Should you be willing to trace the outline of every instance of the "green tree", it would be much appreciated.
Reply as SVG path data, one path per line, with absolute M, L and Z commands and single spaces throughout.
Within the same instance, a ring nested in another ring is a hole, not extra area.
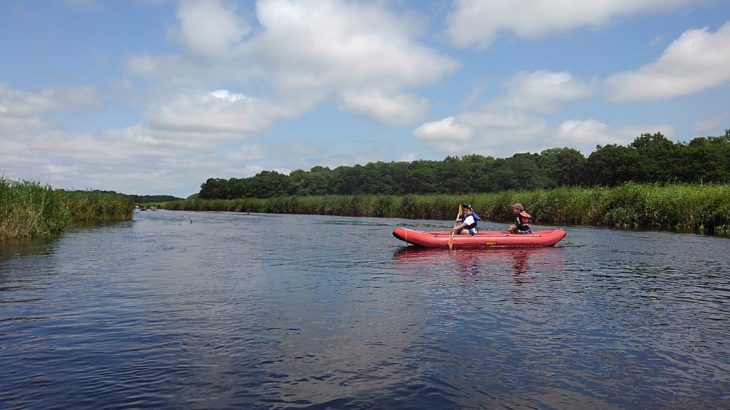
M 261 171 L 249 180 L 247 190 L 248 196 L 252 197 L 263 198 L 286 195 L 288 191 L 288 180 L 286 176 L 276 171 Z
M 658 132 L 654 134 L 643 134 L 632 142 L 631 147 L 637 150 L 640 158 L 638 175 L 635 176 L 635 180 L 643 182 L 658 182 L 677 181 L 681 176 L 681 168 L 684 162 L 682 157 L 683 151 L 680 144 L 675 144 L 660 133 Z
M 437 177 L 434 169 L 429 167 L 421 166 L 419 167 L 413 167 L 412 169 L 408 170 L 405 182 L 407 186 L 406 193 L 433 193 L 438 192 L 437 185 Z
M 541 152 L 538 163 L 545 173 L 551 182 L 550 186 L 576 186 L 583 183 L 583 175 L 585 171 L 587 160 L 581 152 L 575 149 L 574 148 L 555 148 L 547 149 Z
M 453 193 L 457 193 L 464 192 L 464 185 L 466 185 L 466 181 L 464 177 L 461 173 L 460 161 L 458 157 L 454 157 L 448 156 L 440 163 L 437 169 L 438 192 Z
M 641 173 L 639 152 L 634 149 L 614 144 L 610 144 L 602 147 L 598 145 L 596 150 L 587 159 L 586 185 L 596 185 L 613 186 L 621 184 L 628 181 L 635 181 Z
M 507 169 L 501 169 L 501 173 L 505 178 L 509 178 L 508 184 L 505 189 L 534 189 L 545 188 L 550 185 L 550 181 L 544 170 L 538 166 L 538 160 L 539 156 L 536 154 L 523 153 L 513 155 L 513 157 L 505 160 L 503 167 Z
M 228 192 L 227 187 L 228 185 L 226 180 L 217 178 L 208 178 L 206 182 L 201 185 L 200 198 L 206 199 L 223 198 L 228 198 Z
M 440 161 L 387 162 L 375 162 L 364 165 L 342 166 L 331 170 L 325 167 L 314 167 L 308 171 L 298 170 L 286 175 L 273 171 L 263 171 L 250 178 L 210 179 L 201 185 L 200 198 L 262 198 L 284 195 L 373 194 L 405 194 L 490 192 L 511 189 L 529 189 L 581 185 L 617 185 L 627 181 L 646 182 L 730 182 L 730 128 L 724 136 L 695 138 L 688 143 L 674 143 L 660 133 L 642 134 L 627 146 L 614 144 L 598 147 L 587 158 L 577 150 L 570 148 L 553 148 L 544 150 L 540 154 L 520 153 L 508 158 L 495 158 L 474 154 L 461 157 L 449 156 Z
M 699 137 L 692 140 L 686 145 L 688 159 L 683 169 L 683 180 L 687 182 L 730 182 L 730 136 L 722 137 Z

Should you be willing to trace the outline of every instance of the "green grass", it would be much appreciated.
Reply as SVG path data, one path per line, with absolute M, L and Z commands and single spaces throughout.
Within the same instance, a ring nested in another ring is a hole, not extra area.
M 255 198 L 224 200 L 193 199 L 158 204 L 162 208 L 176 210 L 309 214 L 451 220 L 455 217 L 459 203 L 470 203 L 485 220 L 504 222 L 511 220 L 511 204 L 521 202 L 533 216 L 534 223 L 543 224 L 602 226 L 623 229 L 645 229 L 690 232 L 730 237 L 730 184 L 690 185 L 662 185 L 629 183 L 613 188 L 559 188 L 550 190 L 510 191 L 493 193 L 454 195 L 413 195 L 397 196 L 375 195 L 333 196 L 297 196 L 260 199 Z
M 25 181 L 19 182 L 0 178 L 0 240 L 44 237 L 53 235 L 74 224 L 107 222 L 131 219 L 133 206 L 132 201 L 122 195 L 89 191 L 70 191 L 56 190 L 38 183 Z

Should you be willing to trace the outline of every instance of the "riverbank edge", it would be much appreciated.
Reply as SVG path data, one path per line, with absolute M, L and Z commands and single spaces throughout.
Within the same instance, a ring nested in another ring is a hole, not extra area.
M 13 181 L 0 179 L 0 243 L 13 240 L 47 238 L 59 234 L 70 227 L 132 220 L 134 205 L 130 199 L 120 194 L 95 191 L 67 191 L 44 186 L 36 182 L 22 181 Z
M 489 193 L 434 195 L 343 195 L 321 196 L 289 196 L 265 198 L 219 199 L 195 199 L 158 203 L 159 208 L 171 210 L 208 211 L 330 215 L 364 217 L 384 217 L 418 219 L 453 220 L 460 203 L 471 203 L 483 219 L 496 222 L 509 222 L 511 218 L 511 205 L 516 202 L 522 203 L 532 215 L 534 223 L 548 225 L 577 225 L 615 228 L 625 230 L 651 230 L 683 232 L 730 237 L 730 184 L 682 184 L 668 185 L 627 183 L 616 187 L 597 187 L 591 188 L 565 187 L 548 190 L 508 191 Z

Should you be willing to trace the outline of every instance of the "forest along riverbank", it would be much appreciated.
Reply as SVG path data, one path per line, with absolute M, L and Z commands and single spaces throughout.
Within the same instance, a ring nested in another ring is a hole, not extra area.
M 667 185 L 627 183 L 616 187 L 596 187 L 592 188 L 566 187 L 547 190 L 509 191 L 491 193 L 440 195 L 338 195 L 316 196 L 285 196 L 266 198 L 213 199 L 194 199 L 157 204 L 162 208 L 173 210 L 307 214 L 424 219 L 453 219 L 459 203 L 471 203 L 483 219 L 498 222 L 505 222 L 511 219 L 511 205 L 516 202 L 523 203 L 537 224 L 560 224 L 610 227 L 622 229 L 645 229 L 695 233 L 730 237 L 730 184 L 683 184 Z
M 131 200 L 123 195 L 114 193 L 94 191 L 70 191 L 58 190 L 29 181 L 13 181 L 0 178 L 0 241 L 11 239 L 23 239 L 45 237 L 60 233 L 64 229 L 75 224 L 101 223 L 128 220 L 132 219 L 133 204 Z

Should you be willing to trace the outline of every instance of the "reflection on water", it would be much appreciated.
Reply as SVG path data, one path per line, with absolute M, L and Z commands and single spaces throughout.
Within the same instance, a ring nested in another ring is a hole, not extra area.
M 407 269 L 421 267 L 436 265 L 442 267 L 452 264 L 458 267 L 461 272 L 475 274 L 487 272 L 496 272 L 513 273 L 517 276 L 527 272 L 531 266 L 547 272 L 562 272 L 564 265 L 564 248 L 559 247 L 539 248 L 507 248 L 480 250 L 473 250 L 467 249 L 450 251 L 446 252 L 442 249 L 423 248 L 408 246 L 397 249 L 394 253 L 394 261 Z
M 559 248 L 434 251 L 404 246 L 389 234 L 395 226 L 409 224 L 416 229 L 439 226 L 440 222 L 338 217 L 170 212 L 137 213 L 136 222 L 68 232 L 56 240 L 5 247 L 0 255 L 0 408 L 61 406 L 78 408 L 127 407 L 278 408 L 282 407 L 551 408 L 596 408 L 617 407 L 724 408 L 730 401 L 730 346 L 730 272 L 726 240 L 698 236 L 572 228 Z
M 535 280 L 558 280 L 561 276 L 564 269 L 564 248 L 555 247 L 543 248 L 529 248 L 474 250 L 455 250 L 447 252 L 441 249 L 422 248 L 409 246 L 395 250 L 394 257 L 396 264 L 405 276 L 409 271 L 417 275 L 422 275 L 428 272 L 440 273 L 454 271 L 454 278 L 464 285 L 474 284 L 480 280 L 488 280 L 491 275 L 508 275 L 516 285 L 529 283 Z
M 50 247 L 55 239 L 42 239 L 40 240 L 10 240 L 3 242 L 0 246 L 0 262 L 13 258 L 19 258 L 38 255 L 46 254 L 50 253 L 49 247 Z

